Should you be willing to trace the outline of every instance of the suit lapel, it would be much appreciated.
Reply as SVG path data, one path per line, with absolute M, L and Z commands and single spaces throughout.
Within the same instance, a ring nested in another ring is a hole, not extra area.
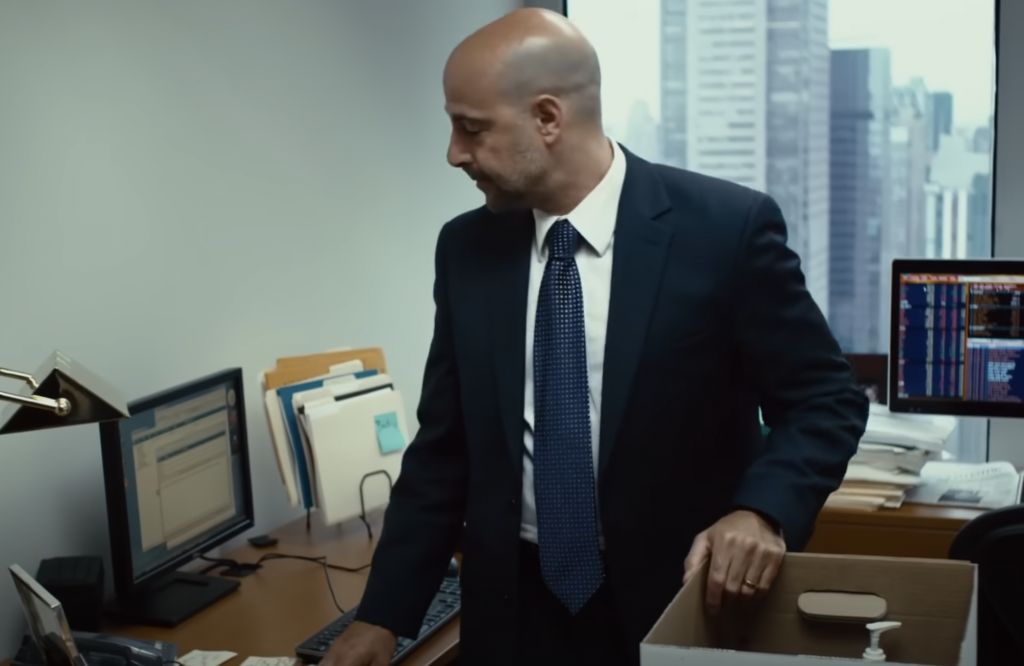
M 533 214 L 524 213 L 493 220 L 496 230 L 494 261 L 491 269 L 493 277 L 490 290 L 486 294 L 490 316 L 491 338 L 494 342 L 494 360 L 497 380 L 498 398 L 507 442 L 515 468 L 521 474 L 523 457 L 526 324 L 527 300 L 531 251 L 535 233 Z
M 641 356 L 660 285 L 672 230 L 668 224 L 655 219 L 671 207 L 655 167 L 625 151 L 627 171 L 620 200 L 615 230 L 609 315 L 607 324 L 602 396 L 598 479 L 602 478 L 614 445 L 631 390 L 633 378 Z

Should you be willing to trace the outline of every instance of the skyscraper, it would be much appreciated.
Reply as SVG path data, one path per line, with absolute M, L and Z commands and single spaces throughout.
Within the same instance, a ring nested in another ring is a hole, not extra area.
M 789 226 L 789 245 L 801 256 L 809 290 L 826 316 L 828 311 L 829 249 L 829 157 L 830 51 L 828 41 L 828 0 L 771 0 L 768 4 L 767 77 L 767 191 L 778 202 Z
M 686 162 L 689 169 L 765 191 L 767 175 L 766 154 L 767 131 L 766 59 L 767 23 L 766 5 L 763 0 L 690 0 L 687 15 L 685 41 L 688 49 L 686 77 L 687 85 L 687 121 L 688 135 Z
M 993 149 L 994 141 L 993 131 L 994 127 L 993 117 L 991 115 L 986 126 L 976 128 L 973 136 L 972 145 L 972 149 L 976 152 L 991 153 Z
M 736 182 L 771 194 L 778 202 L 787 221 L 790 246 L 800 255 L 809 289 L 823 311 L 828 309 L 829 205 L 828 201 L 829 99 L 828 0 L 661 0 L 662 122 L 662 157 L 667 163 Z
M 686 33 L 689 0 L 662 0 L 661 13 L 661 135 L 662 157 L 666 164 L 687 169 L 688 136 L 687 127 L 687 84 L 688 48 Z
M 891 147 L 891 169 L 893 204 L 890 219 L 892 243 L 890 250 L 894 256 L 922 256 L 924 252 L 924 186 L 927 181 L 930 163 L 930 151 L 929 95 L 922 79 L 914 78 L 909 85 L 894 88 L 892 92 L 891 124 L 893 128 Z
M 654 162 L 661 162 L 658 138 L 658 125 L 651 113 L 647 103 L 642 100 L 636 100 L 632 106 L 629 115 L 625 134 L 626 144 L 632 152 L 646 160 Z
M 967 253 L 968 257 L 992 256 L 992 236 L 993 232 L 991 191 L 992 187 L 991 175 L 989 170 L 974 174 L 969 192 L 968 209 L 968 230 Z
M 959 258 L 991 256 L 990 158 L 988 154 L 974 152 L 972 142 L 958 136 L 942 136 L 939 148 L 933 158 L 929 181 L 926 186 L 925 231 L 925 256 L 943 258 Z
M 833 50 L 831 63 L 830 246 L 829 314 L 831 327 L 845 352 L 877 352 L 886 350 L 886 337 L 877 304 L 882 295 L 881 263 L 884 249 L 884 229 L 888 222 L 890 203 L 890 128 L 889 123 L 891 79 L 889 52 L 885 49 Z
M 944 135 L 948 136 L 952 134 L 953 124 L 953 95 L 949 92 L 937 92 L 930 95 L 929 106 L 930 128 L 931 140 L 930 149 L 933 153 L 938 151 L 940 147 L 940 137 Z

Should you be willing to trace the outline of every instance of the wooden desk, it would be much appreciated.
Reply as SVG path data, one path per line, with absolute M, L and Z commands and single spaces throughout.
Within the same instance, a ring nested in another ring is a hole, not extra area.
M 192 650 L 229 650 L 239 654 L 224 666 L 235 666 L 248 656 L 294 656 L 297 645 L 336 618 L 339 614 L 332 601 L 323 566 L 309 561 L 275 559 L 264 563 L 262 568 L 241 580 L 241 588 L 173 629 L 105 623 L 103 630 L 109 633 L 177 643 L 180 656 Z M 358 521 L 339 528 L 323 526 L 314 515 L 310 532 L 306 532 L 305 517 L 271 533 L 280 540 L 275 548 L 257 549 L 247 545 L 223 556 L 242 562 L 253 562 L 268 552 L 305 556 L 326 556 L 331 564 L 354 568 L 369 564 L 375 543 L 369 541 L 364 526 Z M 403 666 L 441 666 L 454 660 L 458 653 L 459 621 L 457 617 L 441 629 L 403 662 Z M 346 611 L 360 601 L 368 575 L 367 569 L 357 574 L 331 570 L 330 576 L 338 602 Z M 375 535 L 380 534 L 381 515 L 371 518 Z
M 103 629 L 111 633 L 176 642 L 182 655 L 193 649 L 234 651 L 240 655 L 225 666 L 235 666 L 248 656 L 292 656 L 296 646 L 337 616 L 321 565 L 297 560 L 272 560 L 242 582 L 239 590 L 174 629 L 108 624 Z M 807 552 L 946 559 L 951 541 L 960 528 L 983 511 L 905 504 L 901 509 L 866 512 L 826 509 L 821 513 Z M 369 562 L 375 544 L 370 542 L 361 523 L 346 524 L 343 529 L 324 527 L 315 517 L 308 533 L 303 518 L 272 532 L 280 540 L 275 548 L 259 549 L 245 546 L 224 556 L 241 561 L 254 561 L 267 552 L 308 556 L 327 556 L 332 564 L 356 568 Z M 458 652 L 459 622 L 458 618 L 439 631 L 422 648 L 404 662 L 407 666 L 441 666 L 454 660 Z M 340 605 L 346 609 L 359 602 L 369 570 L 354 574 L 332 570 L 330 575 Z M 373 518 L 375 534 L 380 532 L 380 516 Z
M 854 511 L 827 508 L 819 515 L 814 535 L 805 551 L 814 553 L 869 555 L 946 559 L 954 536 L 965 523 L 985 512 L 979 510 L 905 504 L 900 509 L 880 509 L 872 512 Z

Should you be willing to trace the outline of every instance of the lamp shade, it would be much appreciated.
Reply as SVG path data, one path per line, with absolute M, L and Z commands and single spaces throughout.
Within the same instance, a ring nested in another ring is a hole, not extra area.
M 69 407 L 67 413 L 62 415 L 55 410 L 31 406 L 23 402 L 8 404 L 0 419 L 0 435 L 67 426 L 88 424 L 128 418 L 129 414 L 126 400 L 116 388 L 83 366 L 56 350 L 32 377 L 38 385 L 35 389 L 26 383 L 18 394 L 24 398 L 33 399 L 66 400 Z

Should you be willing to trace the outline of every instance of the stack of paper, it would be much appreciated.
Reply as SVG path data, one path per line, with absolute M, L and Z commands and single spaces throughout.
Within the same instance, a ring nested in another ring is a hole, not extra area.
M 1004 461 L 983 463 L 930 462 L 921 472 L 921 482 L 907 494 L 907 502 L 984 509 L 996 509 L 1021 503 L 1024 486 L 1024 473 L 1019 472 L 1012 464 Z
M 893 445 L 867 443 L 862 441 L 859 446 L 857 452 L 851 462 L 860 464 L 884 471 L 899 471 L 919 474 L 921 470 L 929 460 L 938 459 L 941 454 L 917 448 L 911 448 Z
M 956 418 L 951 416 L 914 414 L 890 412 L 885 405 L 871 404 L 869 416 L 861 443 L 877 444 L 903 447 L 909 449 L 917 449 L 933 453 L 938 453 L 943 451 L 957 424 Z
M 386 370 L 383 352 L 378 348 L 356 349 L 346 348 L 313 355 L 278 359 L 276 367 L 261 374 L 261 384 L 269 430 L 288 499 L 292 505 L 320 511 L 325 524 L 335 524 L 364 514 L 388 502 L 391 487 L 400 472 L 402 456 L 409 438 L 402 395 L 394 387 Z
M 881 508 L 900 508 L 908 492 L 920 482 L 920 475 L 926 464 L 946 458 L 945 447 L 956 426 L 955 417 L 891 413 L 885 405 L 872 404 L 865 432 L 841 486 L 826 502 L 827 506 L 871 511 Z
M 920 479 L 916 474 L 900 471 L 885 471 L 860 463 L 851 462 L 840 488 L 827 499 L 826 506 L 865 510 L 875 510 L 879 508 L 899 508 L 903 503 L 907 490 L 915 486 Z

